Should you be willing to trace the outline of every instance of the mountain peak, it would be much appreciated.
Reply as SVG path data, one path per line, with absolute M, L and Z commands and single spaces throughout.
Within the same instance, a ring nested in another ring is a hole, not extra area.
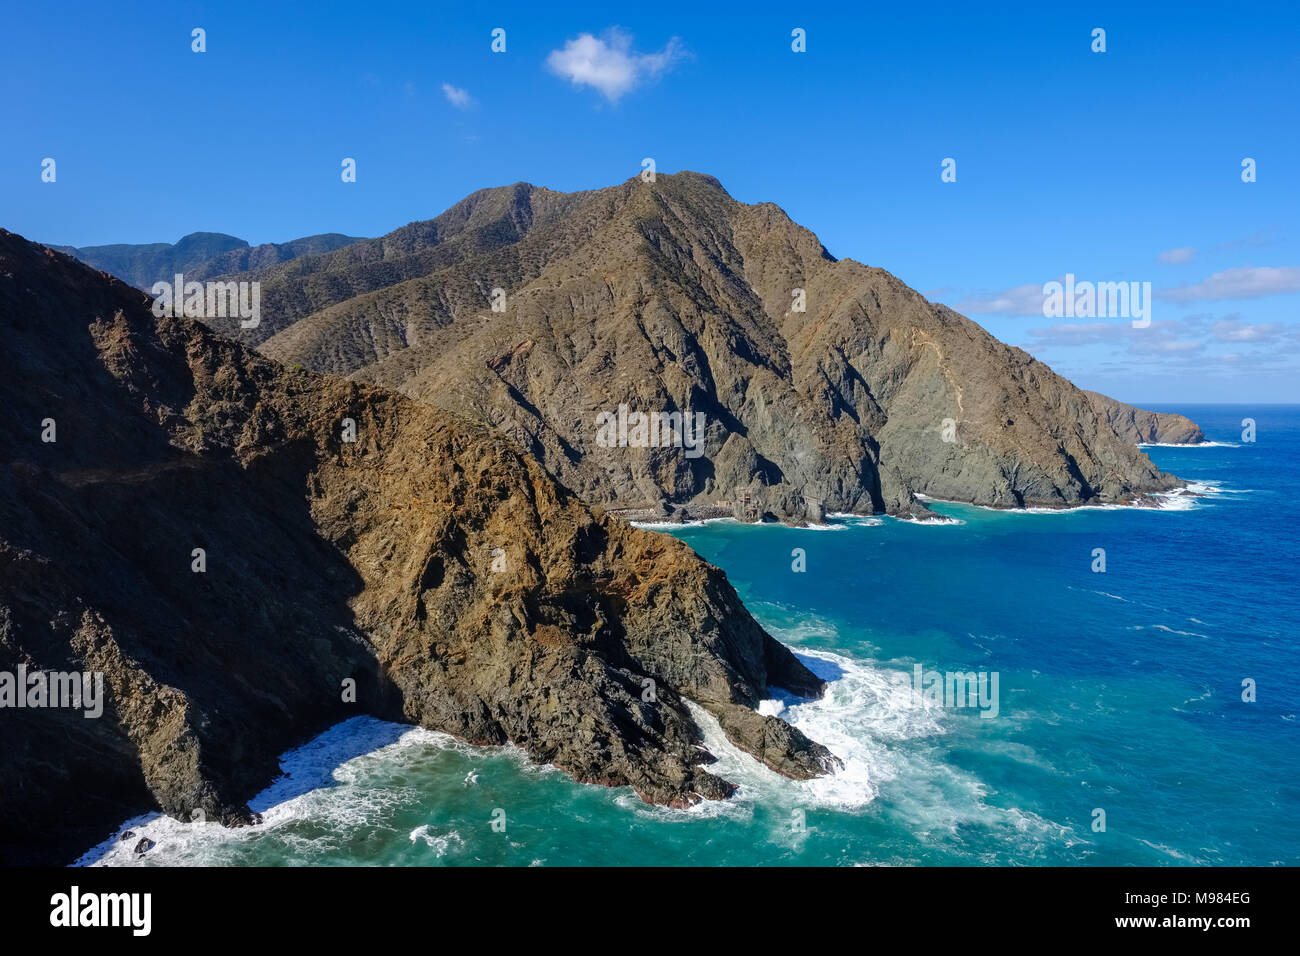
M 737 500 L 763 500 L 763 514 L 803 521 L 825 510 L 927 516 L 919 495 L 1013 508 L 1127 501 L 1175 486 L 1074 386 L 1022 352 L 1001 344 L 972 321 L 926 299 L 885 270 L 831 257 L 817 237 L 772 203 L 739 203 L 710 175 L 687 170 L 591 191 L 560 194 L 520 184 L 475 192 L 439 216 L 375 239 L 257 273 L 264 295 L 262 327 L 251 332 L 214 324 L 282 361 L 386 386 L 497 428 L 525 447 L 588 502 L 630 512 L 731 513 Z M 698 458 L 681 447 L 608 450 L 597 441 L 595 417 L 625 407 L 647 413 L 703 415 L 706 425 Z
M 205 245 L 214 245 L 229 246 L 233 248 L 242 248 L 250 245 L 247 241 L 224 233 L 199 231 L 187 234 L 179 239 L 173 246 L 176 248 Z

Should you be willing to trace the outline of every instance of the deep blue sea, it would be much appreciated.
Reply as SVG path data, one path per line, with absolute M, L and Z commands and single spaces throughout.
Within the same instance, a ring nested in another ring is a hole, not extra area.
M 726 571 L 753 614 L 832 683 L 821 702 L 776 699 L 765 704 L 832 749 L 846 764 L 842 774 L 801 784 L 781 778 L 727 745 L 710 721 L 703 721 L 719 773 L 742 786 L 734 799 L 682 811 L 644 806 L 630 791 L 575 784 L 560 771 L 531 765 L 515 748 L 475 748 L 439 734 L 357 717 L 283 757 L 286 776 L 252 802 L 266 823 L 237 831 L 149 816 L 128 823 L 159 844 L 138 861 L 110 838 L 83 862 L 189 864 L 595 865 L 1300 864 L 1300 598 L 1297 591 L 1300 514 L 1300 406 L 1180 406 L 1216 444 L 1194 448 L 1152 447 L 1146 451 L 1161 468 L 1198 483 L 1200 499 L 1169 499 L 1164 509 L 1113 508 L 1013 514 L 936 502 L 955 523 L 924 525 L 885 518 L 835 520 L 821 530 L 713 522 L 672 532 Z M 997 708 L 961 707 L 914 689 L 914 667 L 924 672 L 997 674 Z M 1255 441 L 1242 441 L 1242 418 L 1256 421 Z M 807 570 L 794 571 L 799 548 Z

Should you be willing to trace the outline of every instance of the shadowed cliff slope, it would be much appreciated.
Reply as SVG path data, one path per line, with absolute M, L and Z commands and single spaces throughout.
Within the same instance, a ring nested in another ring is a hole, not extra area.
M 187 319 L 154 317 L 142 292 L 0 229 L 0 326 L 6 335 L 0 393 L 10 426 L 0 431 L 0 669 L 103 672 L 109 701 L 101 719 L 57 709 L 0 709 L 0 856 L 7 861 L 67 862 L 128 816 L 155 805 L 186 820 L 195 809 L 232 824 L 250 820 L 245 801 L 277 774 L 276 755 L 335 721 L 361 712 L 441 730 L 481 744 L 510 741 L 586 782 L 632 785 L 645 800 L 677 805 L 726 796 L 730 786 L 700 766 L 709 759 L 682 697 L 699 701 L 735 743 L 781 773 L 803 779 L 831 769 L 835 758 L 779 719 L 753 710 L 770 685 L 816 696 L 822 683 L 753 621 L 722 573 L 676 541 L 594 514 L 507 437 L 424 404 L 364 384 L 287 369 Z M 194 549 L 204 549 L 205 571 L 194 572 Z M 348 419 L 355 424 L 355 442 L 343 440 Z

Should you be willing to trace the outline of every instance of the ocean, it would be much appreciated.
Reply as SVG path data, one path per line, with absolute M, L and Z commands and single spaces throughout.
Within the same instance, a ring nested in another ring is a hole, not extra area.
M 1295 865 L 1300 863 L 1300 595 L 1296 592 L 1300 514 L 1300 406 L 1186 406 L 1173 407 L 1202 425 L 1213 445 L 1146 448 L 1159 467 L 1196 483 L 1203 497 L 1167 499 L 1161 510 L 1118 507 L 1024 514 L 933 502 L 950 523 L 926 525 L 887 518 L 838 518 L 810 530 L 716 522 L 670 530 L 729 575 L 752 614 L 831 684 L 820 702 L 783 698 L 764 702 L 844 760 L 842 773 L 802 783 L 784 779 L 728 745 L 707 715 L 700 717 L 719 774 L 740 785 L 734 798 L 679 811 L 644 805 L 628 789 L 578 785 L 554 768 L 532 765 L 517 748 L 475 748 L 444 735 L 361 717 L 340 724 L 282 758 L 285 775 L 250 803 L 266 822 L 237 831 L 150 815 L 125 822 L 79 862 L 98 865 Z M 917 665 L 922 675 L 983 674 L 996 709 L 916 690 Z M 115 834 L 129 828 L 157 845 L 139 858 Z M 1254 441 L 1243 441 L 1244 418 L 1256 422 Z

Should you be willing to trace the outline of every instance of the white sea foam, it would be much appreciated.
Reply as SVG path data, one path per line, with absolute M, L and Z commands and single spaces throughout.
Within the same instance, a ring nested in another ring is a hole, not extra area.
M 1155 630 L 1159 630 L 1180 636 L 1209 639 L 1210 635 L 1198 632 L 1194 632 L 1175 629 L 1163 624 L 1154 624 L 1152 625 L 1134 625 L 1129 628 L 1132 630 L 1144 630 L 1148 628 Z
M 738 520 L 733 517 L 722 517 L 690 520 L 677 522 L 666 521 L 662 522 L 630 521 L 631 526 L 644 530 L 661 531 L 670 531 L 677 530 L 687 527 L 702 527 L 717 523 L 731 523 L 740 524 Z
M 899 742 L 942 733 L 941 714 L 913 690 L 909 676 L 902 671 L 881 668 L 825 651 L 802 651 L 797 654 L 816 674 L 829 681 L 827 693 L 817 701 L 786 695 L 760 702 L 759 712 L 779 716 L 828 749 L 844 763 L 841 769 L 810 781 L 794 781 L 774 772 L 729 741 L 712 715 L 688 700 L 688 705 L 703 734 L 706 748 L 717 760 L 709 770 L 739 786 L 731 803 L 744 805 L 758 799 L 780 798 L 791 805 L 857 809 L 877 799 L 880 783 L 897 777 L 899 756 L 892 747 Z
M 440 858 L 446 855 L 451 849 L 464 847 L 465 842 L 455 829 L 445 833 L 435 833 L 427 823 L 418 827 L 411 831 L 409 837 L 411 844 L 421 840 Z
M 930 518 L 900 517 L 893 518 L 894 520 L 916 525 L 936 527 L 941 526 L 954 526 L 967 524 L 964 520 L 954 518 L 945 516 Z
M 82 856 L 74 865 L 202 864 L 221 861 L 224 854 L 271 834 L 290 852 L 305 860 L 336 847 L 358 828 L 369 825 L 393 810 L 417 803 L 421 794 L 410 786 L 367 786 L 367 777 L 391 762 L 414 759 L 433 750 L 447 750 L 475 756 L 507 756 L 525 773 L 559 772 L 548 766 L 533 764 L 522 750 L 512 745 L 489 749 L 463 742 L 450 735 L 362 716 L 343 721 L 279 758 L 283 775 L 249 801 L 250 809 L 263 815 L 261 825 L 228 829 L 216 822 L 188 824 L 154 812 L 128 820 L 114 834 Z M 141 857 L 133 850 L 142 837 L 153 841 L 156 845 Z M 304 835 L 293 825 L 309 818 L 314 824 L 311 835 Z M 129 829 L 135 836 L 122 842 L 117 835 Z
M 810 781 L 795 782 L 779 776 L 728 743 L 718 730 L 705 729 L 710 751 L 721 756 L 719 774 L 741 785 L 738 800 L 760 790 L 766 800 L 779 799 L 794 807 L 861 810 L 877 798 L 883 785 L 890 789 L 890 814 L 899 817 L 920 842 L 949 843 L 971 825 L 1001 830 L 1015 843 L 1022 858 L 1030 861 L 1047 849 L 1085 842 L 1070 828 L 1030 811 L 987 803 L 988 787 L 974 773 L 953 765 L 946 752 L 957 723 L 951 714 L 914 691 L 910 672 L 827 652 L 796 647 L 799 639 L 810 633 L 824 634 L 826 626 L 813 617 L 793 628 L 768 627 L 776 636 L 784 638 L 804 664 L 829 683 L 820 701 L 782 696 L 780 716 L 843 760 L 844 769 Z M 1050 773 L 1057 770 L 1025 743 L 980 737 L 980 749 Z M 976 720 L 973 724 L 983 731 L 986 723 Z
M 1181 443 L 1138 442 L 1136 446 L 1140 448 L 1153 447 L 1187 449 L 1196 449 L 1218 447 L 1239 447 L 1239 443 L 1229 442 L 1208 441 L 1193 444 Z
M 1214 861 L 1207 859 L 1201 859 L 1175 849 L 1166 845 L 1139 838 L 1139 842 L 1150 848 L 1171 858 L 1186 863 L 1204 866 L 1212 865 Z
M 1194 704 L 1213 698 L 1212 688 L 1206 687 L 1201 694 L 1186 699 L 1181 703 L 1185 704 Z M 1180 710 L 1180 708 L 1173 708 L 1176 710 Z
M 1017 515 L 1056 515 L 1095 511 L 1130 510 L 1175 512 L 1193 510 L 1203 505 L 1205 499 L 1229 493 L 1221 484 L 1204 481 L 1189 481 L 1181 488 L 1166 492 L 1154 492 L 1147 495 L 1149 502 L 1084 504 L 1059 507 L 1033 506 L 1021 508 L 1001 508 L 936 498 L 915 494 L 918 499 L 975 508 L 991 513 Z M 917 519 L 899 519 L 913 521 Z
M 636 528 L 654 531 L 674 531 L 689 527 L 702 527 L 712 524 L 722 523 L 743 524 L 735 517 L 721 517 L 677 522 L 647 522 L 637 521 L 629 522 Z M 789 525 L 776 521 L 742 523 L 748 526 L 760 528 L 784 528 L 789 530 L 832 531 L 844 530 L 848 525 L 842 524 L 821 524 Z
M 837 512 L 827 514 L 828 518 L 852 527 L 878 527 L 884 524 L 883 519 L 879 517 Z

